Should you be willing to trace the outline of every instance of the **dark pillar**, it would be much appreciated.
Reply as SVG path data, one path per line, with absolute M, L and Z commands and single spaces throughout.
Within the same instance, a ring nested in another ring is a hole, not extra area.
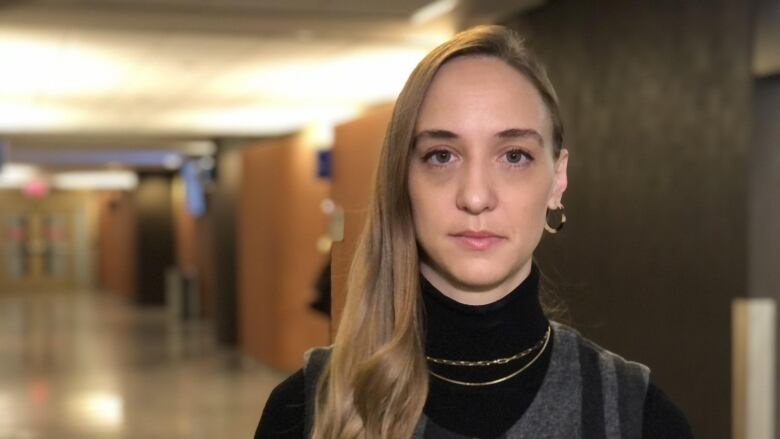
M 165 296 L 165 275 L 166 269 L 174 265 L 174 240 L 171 195 L 171 179 L 169 175 L 159 174 L 139 174 L 139 185 L 134 194 L 137 218 L 137 263 L 137 278 L 136 285 L 138 302 L 142 304 L 163 304 Z

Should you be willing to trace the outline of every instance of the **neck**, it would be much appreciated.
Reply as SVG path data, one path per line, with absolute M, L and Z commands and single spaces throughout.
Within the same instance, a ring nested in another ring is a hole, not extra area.
M 538 297 L 538 286 L 539 280 L 538 269 L 532 265 L 527 276 L 506 293 L 499 300 L 483 305 L 470 305 L 457 301 L 440 291 L 422 275 L 420 279 L 425 313 L 426 343 L 426 355 L 451 359 L 482 360 L 513 355 L 535 344 L 543 337 L 549 323 L 541 308 Z
M 489 304 L 500 300 L 510 293 L 528 277 L 531 272 L 533 263 L 530 258 L 525 264 L 505 278 L 493 283 L 474 285 L 462 281 L 453 276 L 446 276 L 425 262 L 420 263 L 420 272 L 426 281 L 442 294 L 462 304 L 479 306 Z

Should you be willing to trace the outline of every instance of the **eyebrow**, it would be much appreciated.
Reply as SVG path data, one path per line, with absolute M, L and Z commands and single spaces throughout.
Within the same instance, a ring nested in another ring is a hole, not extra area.
M 538 141 L 540 145 L 544 145 L 543 138 L 539 132 L 533 129 L 527 128 L 511 128 L 497 132 L 494 136 L 500 139 L 515 139 L 532 138 Z M 439 129 L 422 130 L 414 136 L 413 143 L 416 144 L 419 140 L 427 138 L 445 140 L 454 140 L 459 138 L 458 134 L 449 130 Z

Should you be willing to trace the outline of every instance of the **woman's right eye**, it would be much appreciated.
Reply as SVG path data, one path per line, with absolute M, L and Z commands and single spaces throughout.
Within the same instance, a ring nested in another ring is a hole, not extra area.
M 425 161 L 432 164 L 437 165 L 442 165 L 446 164 L 451 161 L 452 157 L 452 152 L 445 150 L 436 150 L 428 153 L 424 156 Z

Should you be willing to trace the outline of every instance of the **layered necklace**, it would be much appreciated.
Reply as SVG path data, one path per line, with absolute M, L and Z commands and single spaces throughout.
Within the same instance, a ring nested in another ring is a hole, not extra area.
M 461 381 L 445 377 L 439 374 L 429 370 L 430 374 L 435 377 L 446 382 L 463 386 L 472 386 L 470 387 L 495 385 L 508 380 L 520 374 L 526 370 L 537 361 L 545 350 L 551 337 L 551 327 L 548 325 L 544 335 L 538 342 L 529 348 L 509 357 L 500 358 L 491 360 L 479 360 L 475 361 L 443 359 L 426 356 L 427 360 L 432 363 L 448 366 L 463 367 L 484 367 L 500 365 L 504 365 L 531 355 L 535 350 L 536 353 L 529 362 L 518 369 L 507 375 L 490 381 L 476 382 Z

